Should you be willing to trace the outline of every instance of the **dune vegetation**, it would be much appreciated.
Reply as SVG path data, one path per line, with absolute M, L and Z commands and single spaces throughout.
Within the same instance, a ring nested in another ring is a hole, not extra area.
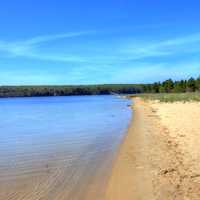
M 190 92 L 186 93 L 159 93 L 155 94 L 151 93 L 140 94 L 130 95 L 130 97 L 140 97 L 144 99 L 145 100 L 157 100 L 161 102 L 172 102 L 181 101 L 185 102 L 192 101 L 200 101 L 200 92 Z

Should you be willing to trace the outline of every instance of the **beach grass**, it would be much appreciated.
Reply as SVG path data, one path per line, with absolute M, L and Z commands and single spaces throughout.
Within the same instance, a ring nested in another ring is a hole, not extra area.
M 129 97 L 140 97 L 145 100 L 157 100 L 161 102 L 175 102 L 180 101 L 184 102 L 195 101 L 199 101 L 200 103 L 200 92 L 195 92 L 191 93 L 161 93 L 151 94 L 153 93 L 139 94 L 129 95 Z

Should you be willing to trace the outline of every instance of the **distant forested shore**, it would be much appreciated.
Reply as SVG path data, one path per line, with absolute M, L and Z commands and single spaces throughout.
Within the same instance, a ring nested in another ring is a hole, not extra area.
M 0 97 L 27 97 L 50 96 L 61 96 L 84 95 L 97 95 L 120 94 L 125 94 L 148 93 L 178 93 L 191 92 L 200 91 L 200 77 L 196 79 L 192 78 L 186 80 L 174 81 L 171 79 L 166 80 L 162 82 L 157 82 L 150 84 L 115 84 L 93 85 L 59 86 L 0 86 Z

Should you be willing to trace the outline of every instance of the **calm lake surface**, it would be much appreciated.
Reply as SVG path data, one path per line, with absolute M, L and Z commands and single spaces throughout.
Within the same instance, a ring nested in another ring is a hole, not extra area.
M 112 162 L 121 141 L 128 127 L 131 116 L 131 110 L 126 104 L 130 104 L 129 100 L 122 99 L 111 96 L 73 96 L 71 97 L 12 98 L 0 99 L 0 199 L 5 200 L 62 200 L 103 199 L 103 195 L 110 172 L 112 166 Z

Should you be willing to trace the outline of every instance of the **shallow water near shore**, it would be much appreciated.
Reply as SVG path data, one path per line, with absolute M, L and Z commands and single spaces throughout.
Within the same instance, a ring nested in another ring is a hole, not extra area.
M 28 200 L 37 200 L 41 199 L 45 200 L 80 199 L 103 199 L 104 190 L 110 173 L 113 158 L 120 143 L 127 129 L 131 116 L 131 109 L 126 105 L 130 103 L 128 100 L 117 98 L 113 96 L 72 96 L 70 97 L 48 97 L 26 98 L 16 98 L 0 99 L 0 199 L 7 200 Z

